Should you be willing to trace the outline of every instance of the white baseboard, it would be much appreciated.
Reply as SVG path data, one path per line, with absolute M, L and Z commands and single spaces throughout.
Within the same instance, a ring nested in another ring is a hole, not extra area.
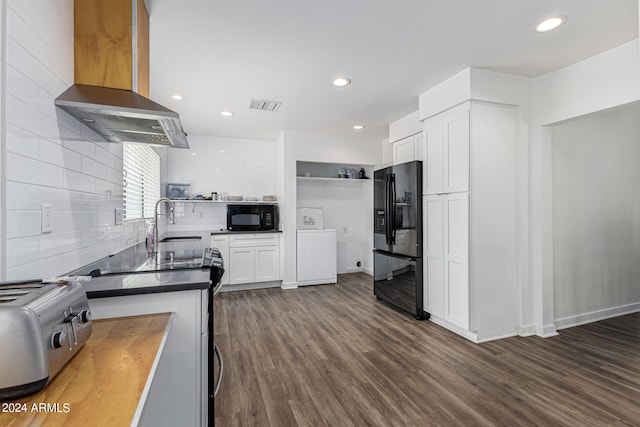
M 498 335 L 489 336 L 487 337 L 477 338 L 477 343 L 483 343 L 492 341 L 502 339 L 513 337 L 518 335 L 518 333 L 514 331 L 514 332 L 507 333 Z
M 535 328 L 535 334 L 541 337 L 546 338 L 556 336 L 558 335 L 555 324 L 550 324 L 552 325 L 546 325 L 542 326 L 536 325 Z
M 479 343 L 478 342 L 477 334 L 464 329 L 457 326 L 443 319 L 431 314 L 429 320 L 434 323 L 459 335 L 475 343 Z
M 610 318 L 633 313 L 640 311 L 640 302 L 636 303 L 621 306 L 595 311 L 558 319 L 555 320 L 556 329 L 563 329 L 576 326 L 603 320 Z
M 297 289 L 298 287 L 298 282 L 285 282 L 283 281 L 281 285 L 281 288 L 284 289 Z
M 374 274 L 373 270 L 369 268 L 362 268 L 362 272 L 363 272 L 369 275 L 369 276 L 373 276 Z
M 527 325 L 525 326 L 521 326 L 518 334 L 521 336 L 525 337 L 532 336 L 536 334 L 536 330 L 535 325 Z
M 271 282 L 262 282 L 254 283 L 236 284 L 232 285 L 228 284 L 223 285 L 220 292 L 228 292 L 250 290 L 268 288 L 281 287 L 281 281 L 273 281 Z

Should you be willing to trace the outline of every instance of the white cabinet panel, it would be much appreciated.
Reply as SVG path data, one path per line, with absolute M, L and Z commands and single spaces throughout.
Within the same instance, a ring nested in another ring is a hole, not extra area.
M 443 238 L 444 234 L 443 223 L 443 200 L 442 196 L 432 195 L 423 198 L 423 214 L 424 234 L 423 238 L 424 276 L 423 284 L 424 288 L 424 299 L 423 303 L 426 311 L 434 315 L 443 317 L 444 291 L 444 285 L 443 268 L 444 264 L 443 251 Z
M 470 135 L 470 105 L 466 103 L 449 111 L 425 121 L 422 140 L 422 150 L 426 163 L 426 170 L 423 176 L 423 194 L 439 194 L 469 191 Z
M 423 134 L 423 151 L 426 163 L 423 169 L 423 190 L 424 194 L 443 194 L 443 130 L 440 116 L 426 121 Z
M 469 299 L 468 249 L 469 245 L 469 216 L 468 193 L 455 193 L 444 196 L 444 219 L 443 228 L 445 232 L 443 241 L 444 275 L 445 298 L 444 305 L 445 310 L 444 319 L 463 328 L 468 329 L 470 320 Z
M 255 276 L 254 268 L 255 261 L 254 248 L 230 248 L 230 283 L 231 285 L 235 284 L 248 283 L 254 282 Z
M 414 136 L 410 136 L 393 143 L 393 164 L 399 164 L 404 163 L 412 161 L 416 159 L 416 152 L 415 141 Z
M 467 107 L 460 110 L 456 109 L 445 116 L 444 121 L 444 173 L 443 192 L 448 193 L 469 191 L 469 165 L 470 159 L 469 155 L 470 139 L 470 135 L 469 131 L 470 127 L 470 111 Z
M 280 276 L 279 267 L 280 267 L 279 256 L 279 246 L 265 246 L 255 248 L 255 281 L 259 282 L 279 280 Z

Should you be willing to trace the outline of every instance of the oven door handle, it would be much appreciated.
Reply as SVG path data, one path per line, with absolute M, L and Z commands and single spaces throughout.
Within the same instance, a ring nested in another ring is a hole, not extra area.
M 223 359 L 220 350 L 218 346 L 214 342 L 214 352 L 218 361 L 219 365 L 218 378 L 216 382 L 213 394 L 214 398 L 218 393 L 220 388 L 224 367 Z

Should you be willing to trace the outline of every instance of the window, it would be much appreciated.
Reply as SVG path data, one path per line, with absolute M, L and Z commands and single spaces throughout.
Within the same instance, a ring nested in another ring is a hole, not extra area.
M 128 144 L 123 144 L 123 176 L 124 198 L 124 218 L 129 220 L 133 219 L 148 218 L 153 217 L 155 205 L 160 197 L 160 160 L 158 154 L 151 148 L 147 146 Z

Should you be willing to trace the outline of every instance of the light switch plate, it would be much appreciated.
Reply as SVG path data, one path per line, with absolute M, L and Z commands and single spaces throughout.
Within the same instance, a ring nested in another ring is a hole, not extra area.
M 49 204 L 41 204 L 41 234 L 53 233 L 52 215 L 51 208 L 53 207 Z
M 114 221 L 115 225 L 120 225 L 123 223 L 123 219 L 124 211 L 122 208 L 115 208 L 115 217 Z

